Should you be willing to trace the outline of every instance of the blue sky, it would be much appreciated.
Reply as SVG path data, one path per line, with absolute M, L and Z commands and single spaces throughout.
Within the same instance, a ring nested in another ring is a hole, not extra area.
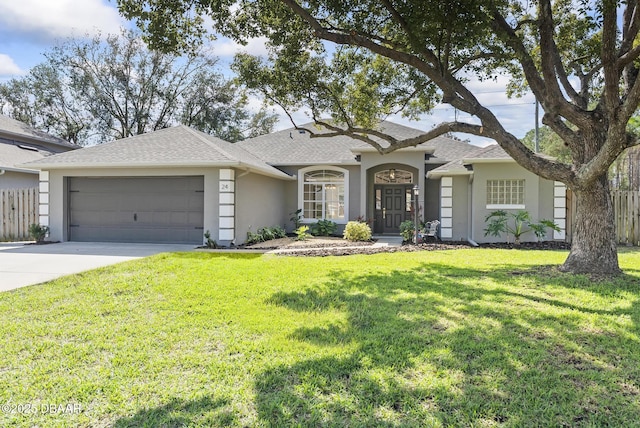
M 0 82 L 27 73 L 31 67 L 43 61 L 43 53 L 60 42 L 70 37 L 79 37 L 86 34 L 93 35 L 99 32 L 103 34 L 119 32 L 119 27 L 131 25 L 118 15 L 114 1 L 100 0 L 0 0 Z M 517 137 L 522 137 L 526 132 L 534 127 L 534 99 L 532 94 L 520 99 L 508 99 L 504 93 L 507 78 L 500 78 L 494 82 L 470 82 L 470 85 L 478 95 L 480 101 L 494 111 L 505 127 Z M 432 115 L 425 116 L 420 122 L 410 122 L 398 117 L 391 120 L 426 131 L 441 121 L 453 121 L 456 117 L 456 111 L 448 105 L 441 105 L 436 107 Z M 241 50 L 256 54 L 265 52 L 263 44 L 257 40 L 242 48 L 227 40 L 218 40 L 214 46 L 214 53 L 220 57 L 222 65 L 228 64 L 235 52 Z M 458 135 L 462 138 L 469 138 L 474 144 L 487 145 L 491 140 L 465 135 Z M 300 124 L 309 120 L 303 112 L 297 112 L 293 118 Z M 279 129 L 291 127 L 290 122 L 283 117 L 278 125 Z M 461 121 L 472 121 L 468 114 L 457 112 L 457 118 Z M 252 104 L 257 108 L 260 104 L 260 100 L 253 100 Z

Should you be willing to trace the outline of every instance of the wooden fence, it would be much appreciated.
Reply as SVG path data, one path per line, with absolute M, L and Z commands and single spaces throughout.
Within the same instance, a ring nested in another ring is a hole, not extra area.
M 29 227 L 31 224 L 38 223 L 38 188 L 29 188 L 27 189 L 0 189 L 0 213 L 1 217 L 0 228 L 0 241 L 11 241 L 30 240 Z
M 640 191 L 621 191 L 612 191 L 612 197 L 615 219 L 615 226 L 617 238 L 619 244 L 627 245 L 640 246 Z

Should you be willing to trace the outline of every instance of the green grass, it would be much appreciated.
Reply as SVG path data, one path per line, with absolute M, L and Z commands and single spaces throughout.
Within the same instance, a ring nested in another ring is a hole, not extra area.
M 566 258 L 566 251 L 466 250 L 321 258 L 306 258 L 198 253 L 165 254 L 63 278 L 54 282 L 0 294 L 0 406 L 0 426 L 113 426 L 117 427 L 158 426 L 351 426 L 511 426 L 640 426 L 640 252 L 626 249 L 619 257 L 626 274 L 616 280 L 596 281 L 584 276 L 562 275 L 553 268 Z M 31 406 L 29 414 L 19 413 L 17 406 Z M 63 411 L 51 412 L 50 405 L 64 406 Z

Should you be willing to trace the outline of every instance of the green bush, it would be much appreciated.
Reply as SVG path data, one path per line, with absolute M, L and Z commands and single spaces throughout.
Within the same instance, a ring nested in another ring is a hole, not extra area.
M 336 231 L 338 227 L 336 223 L 330 220 L 320 220 L 311 226 L 311 233 L 315 236 L 328 236 L 333 235 Z
M 408 242 L 413 241 L 415 232 L 415 226 L 413 221 L 411 220 L 405 220 L 399 225 L 400 233 L 403 239 L 403 241 Z
M 344 239 L 351 241 L 367 241 L 371 240 L 371 236 L 372 234 L 371 229 L 368 224 L 357 221 L 351 221 L 346 224 L 343 234 Z
M 255 233 L 251 231 L 247 232 L 247 238 L 245 242 L 248 245 L 286 237 L 286 231 L 282 227 L 278 226 L 274 226 L 272 227 L 265 227 L 261 228 Z
M 303 241 L 307 239 L 307 238 L 311 236 L 308 232 L 309 230 L 309 226 L 304 225 L 299 227 L 295 230 L 295 232 L 297 236 L 296 240 Z
M 209 230 L 207 230 L 204 234 L 205 241 L 205 245 L 206 247 L 211 249 L 215 249 L 219 248 L 219 247 L 216 241 L 212 239 L 211 238 L 211 234 Z
M 29 233 L 31 237 L 32 237 L 39 243 L 43 242 L 45 238 L 49 231 L 49 227 L 44 225 L 36 224 L 31 224 L 29 227 Z

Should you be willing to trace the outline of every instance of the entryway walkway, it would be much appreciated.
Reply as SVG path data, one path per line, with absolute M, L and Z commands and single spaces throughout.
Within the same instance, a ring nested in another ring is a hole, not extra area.
M 382 247 L 387 246 L 398 247 L 402 245 L 403 239 L 401 236 L 387 235 L 377 235 L 372 237 L 377 242 L 372 246 L 377 247 Z

